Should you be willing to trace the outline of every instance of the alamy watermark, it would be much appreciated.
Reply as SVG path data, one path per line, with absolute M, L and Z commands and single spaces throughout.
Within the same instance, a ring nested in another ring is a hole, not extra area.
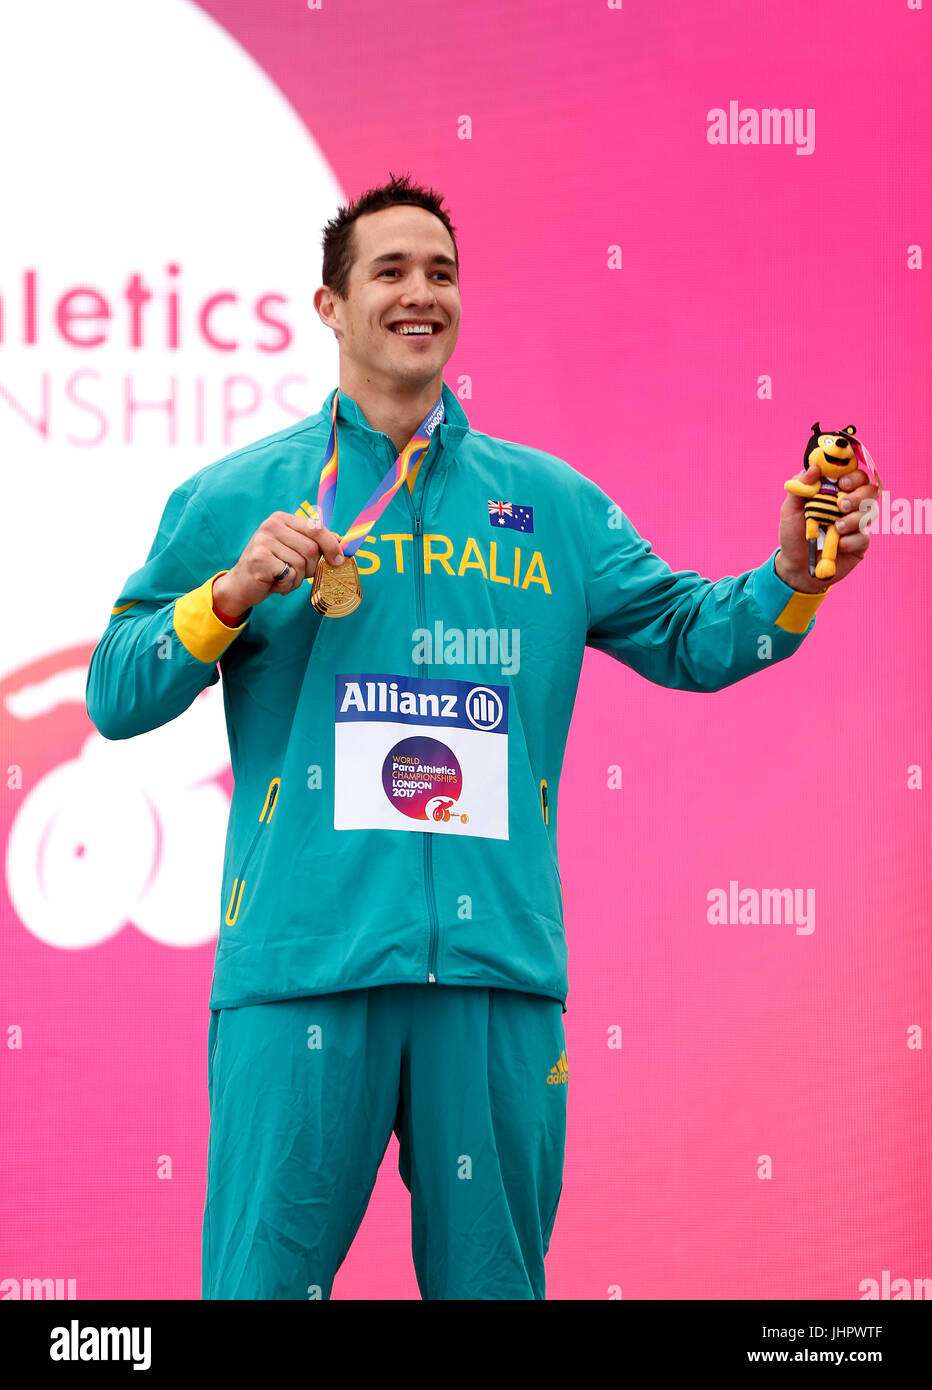
M 709 889 L 707 895 L 707 920 L 710 924 L 751 925 L 766 924 L 795 925 L 797 935 L 809 935 L 815 930 L 815 890 L 811 888 L 739 888 L 738 881 L 730 879 L 728 889 L 716 887 Z
M 412 658 L 416 664 L 435 665 L 498 665 L 504 675 L 516 675 L 520 668 L 520 629 L 445 628 L 439 619 L 433 625 L 433 629 L 419 628 L 414 630 Z

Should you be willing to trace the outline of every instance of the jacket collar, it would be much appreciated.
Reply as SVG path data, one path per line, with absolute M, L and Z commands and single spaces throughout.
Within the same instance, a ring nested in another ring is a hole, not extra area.
M 442 386 L 442 397 L 445 408 L 445 418 L 432 440 L 439 433 L 441 449 L 454 451 L 470 428 L 469 421 L 456 396 L 444 380 Z M 337 406 L 337 418 L 339 423 L 358 428 L 369 436 L 367 442 L 372 446 L 376 446 L 376 441 L 382 439 L 391 443 L 387 436 L 371 427 L 354 399 L 341 391 Z M 322 408 L 322 416 L 329 421 L 335 389 L 327 395 Z

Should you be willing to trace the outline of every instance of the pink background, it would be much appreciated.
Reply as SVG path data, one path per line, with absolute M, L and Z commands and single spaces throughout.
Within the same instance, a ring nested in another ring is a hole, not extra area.
M 312 11 L 291 0 L 202 5 L 254 57 L 312 132 L 347 199 L 400 171 L 444 193 L 460 243 L 463 325 L 445 380 L 472 379 L 464 408 L 474 429 L 556 453 L 602 485 L 671 566 L 716 578 L 758 566 L 775 547 L 784 480 L 797 473 L 812 423 L 858 427 L 894 500 L 929 494 L 929 299 L 927 271 L 908 268 L 908 247 L 929 248 L 929 12 L 856 0 L 686 3 L 437 5 L 431 0 L 362 0 Z M 561 785 L 559 835 L 570 958 L 568 1131 L 564 1190 L 547 1263 L 551 1299 L 702 1299 L 859 1299 L 863 1280 L 932 1278 L 929 1217 L 930 1093 L 926 1063 L 908 1030 L 930 1026 L 930 790 L 908 788 L 909 767 L 931 776 L 929 534 L 876 534 L 865 562 L 822 603 L 815 632 L 790 661 L 711 696 L 664 690 L 593 651 L 587 654 Z M 0 961 L 0 1028 L 23 1027 L 23 1049 L 4 1048 L 0 1279 L 74 1277 L 79 1298 L 198 1298 L 207 1134 L 206 1006 L 215 944 L 173 950 L 127 926 L 91 950 L 56 950 L 27 933 L 5 898 Z M 410 1216 L 393 1137 L 362 1229 L 334 1285 L 336 1298 L 418 1298 L 410 1254 Z M 740 106 L 815 109 L 815 150 L 707 143 L 707 111 Z M 815 890 L 815 929 L 707 923 L 707 894 L 730 884 Z M 73 754 L 92 726 L 76 704 L 26 731 L 2 705 L 2 767 L 22 764 L 27 785 Z M 320 227 L 307 227 L 307 279 L 320 283 Z M 7 674 L 3 696 L 44 674 L 36 663 Z M 336 380 L 318 380 L 298 414 L 315 412 Z M 2 828 L 5 843 L 19 794 L 6 791 Z M 172 1156 L 172 1180 L 155 1177 L 160 1154 Z M 141 526 L 135 544 L 142 564 L 153 535 Z M 760 376 L 773 379 L 773 399 L 758 399 Z M 608 789 L 610 765 L 621 765 L 622 789 Z M 759 1156 L 771 1156 L 772 1178 L 758 1177 Z M 472 118 L 472 139 L 456 135 L 463 114 Z M 170 489 L 154 479 L 160 509 Z M 615 244 L 624 268 L 607 268 Z

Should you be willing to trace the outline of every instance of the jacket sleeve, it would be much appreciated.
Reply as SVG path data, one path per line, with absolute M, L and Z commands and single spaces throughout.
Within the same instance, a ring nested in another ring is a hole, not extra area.
M 194 479 L 177 488 L 169 498 L 145 565 L 128 578 L 112 609 L 109 623 L 90 659 L 86 691 L 86 708 L 93 725 L 108 739 L 126 739 L 168 723 L 189 707 L 199 693 L 219 680 L 218 659 L 249 621 L 250 609 L 240 625 L 231 628 L 216 617 L 212 605 L 212 582 L 226 571 L 203 503 L 198 496 Z
M 738 576 L 711 581 L 694 571 L 673 571 L 640 535 L 624 513 L 599 489 L 600 502 L 596 503 L 588 572 L 588 623 L 587 644 L 616 658 L 656 685 L 696 692 L 715 692 L 792 655 L 815 625 L 815 612 L 827 592 L 812 595 L 792 590 L 775 572 L 776 549 L 762 565 Z

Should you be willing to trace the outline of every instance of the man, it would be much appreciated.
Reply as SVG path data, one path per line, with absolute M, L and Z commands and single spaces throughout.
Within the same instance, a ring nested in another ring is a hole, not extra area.
M 203 1298 L 326 1298 L 365 1211 L 392 1130 L 399 1136 L 401 1176 L 412 1193 L 412 1253 L 423 1298 L 543 1299 L 544 1263 L 562 1186 L 568 1065 L 565 1052 L 566 947 L 556 841 L 559 775 L 584 649 L 588 642 L 661 686 L 711 693 L 794 653 L 831 585 L 809 579 L 801 496 L 783 500 L 779 548 L 758 569 L 714 582 L 668 568 L 605 493 L 559 458 L 475 432 L 441 374 L 456 344 L 461 315 L 455 230 L 435 193 L 395 178 L 341 211 L 325 230 L 323 280 L 314 307 L 340 343 L 339 387 L 316 414 L 202 469 L 171 495 L 147 563 L 128 579 L 90 664 L 86 707 L 106 738 L 127 738 L 176 718 L 221 673 L 235 784 L 226 848 L 208 1044 L 211 1121 L 203 1241 Z M 836 583 L 861 560 L 869 542 L 852 518 L 837 555 Z M 851 507 L 877 492 L 855 472 Z

